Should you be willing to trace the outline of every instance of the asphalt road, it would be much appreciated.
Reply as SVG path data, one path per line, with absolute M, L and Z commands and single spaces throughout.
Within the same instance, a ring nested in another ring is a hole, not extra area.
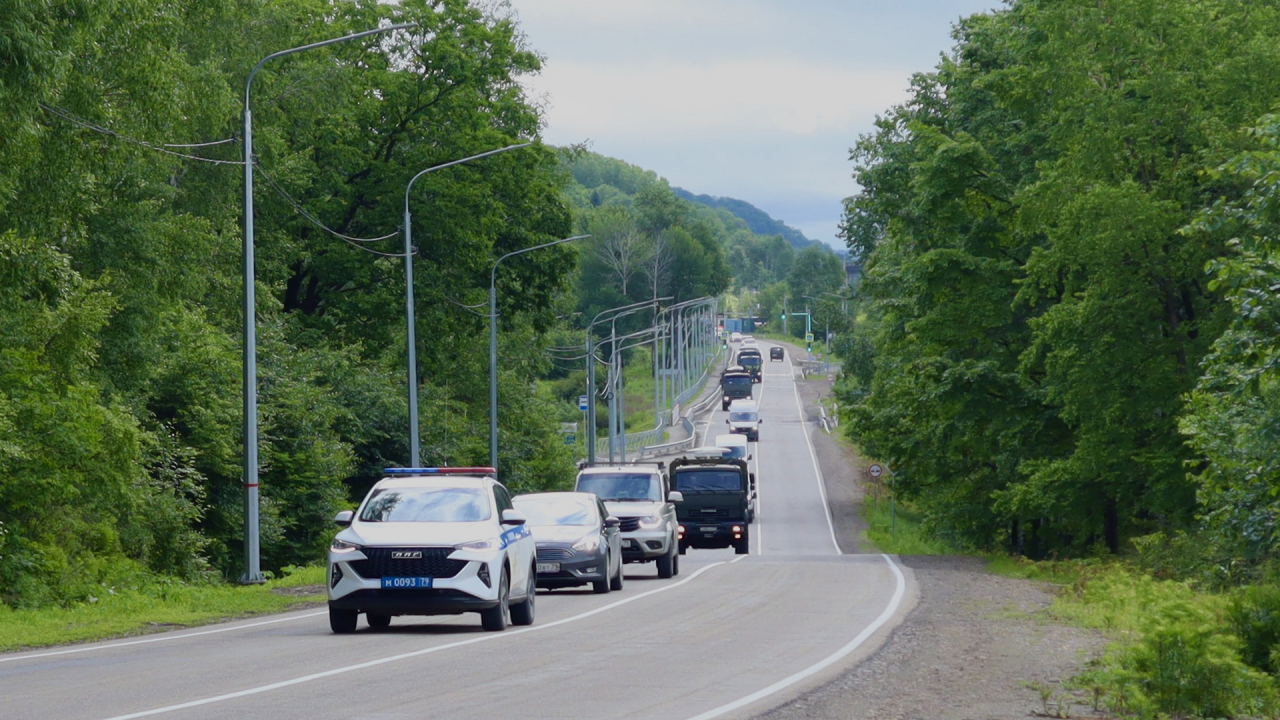
M 538 593 L 536 625 L 497 633 L 482 632 L 477 617 L 396 618 L 389 631 L 331 635 L 325 612 L 309 611 L 125 640 L 0 656 L 0 716 L 7 719 L 240 718 L 664 718 L 752 717 L 797 696 L 865 657 L 900 619 L 916 590 L 910 577 L 885 555 L 843 555 L 828 515 L 822 483 L 788 361 L 766 362 L 764 382 L 755 389 L 762 409 L 761 443 L 751 445 L 760 495 L 751 556 L 735 556 L 731 550 L 689 550 L 675 579 L 659 580 L 652 564 L 626 566 L 625 590 L 606 595 L 570 590 Z M 726 427 L 718 410 L 708 420 L 712 437 Z

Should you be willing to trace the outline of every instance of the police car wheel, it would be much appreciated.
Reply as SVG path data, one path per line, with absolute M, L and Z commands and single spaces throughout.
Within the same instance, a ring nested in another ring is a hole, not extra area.
M 330 626 L 333 633 L 342 634 L 351 633 L 355 631 L 358 619 L 358 612 L 354 610 L 336 609 L 329 606 L 329 616 Z
M 391 616 L 387 615 L 367 613 L 366 616 L 366 621 L 370 628 L 379 630 L 388 628 L 391 623 Z
M 533 624 L 535 613 L 536 589 L 536 570 L 530 567 L 526 598 L 510 608 L 511 624 L 525 626 Z
M 509 610 L 508 606 L 509 592 L 509 581 L 505 567 L 502 572 L 499 585 L 498 602 L 494 607 L 481 611 L 482 628 L 487 631 L 504 631 L 509 623 Z

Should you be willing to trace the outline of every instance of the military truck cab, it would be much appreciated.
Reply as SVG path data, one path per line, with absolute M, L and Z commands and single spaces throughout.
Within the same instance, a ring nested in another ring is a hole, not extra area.
M 756 348 L 745 348 L 737 354 L 736 363 L 743 368 L 751 375 L 752 382 L 759 383 L 762 381 L 762 357 L 760 351 Z
M 755 476 L 749 472 L 746 460 L 720 457 L 695 457 L 681 457 L 669 465 L 672 488 L 681 493 L 681 502 L 677 503 L 677 516 L 679 524 L 679 553 L 684 554 L 688 548 L 720 548 L 733 547 L 736 554 L 749 554 L 749 525 L 754 516 L 755 490 Z
M 753 395 L 753 386 L 754 382 L 750 373 L 740 366 L 731 366 L 724 371 L 721 377 L 722 401 L 722 410 L 727 410 L 732 402 L 739 399 L 751 399 Z

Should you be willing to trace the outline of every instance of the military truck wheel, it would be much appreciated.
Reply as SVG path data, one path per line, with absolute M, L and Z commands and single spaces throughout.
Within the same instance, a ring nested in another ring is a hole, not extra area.
M 670 548 L 667 553 L 657 559 L 656 563 L 657 567 L 658 577 L 662 579 L 670 579 L 675 573 L 675 559 L 677 556 L 677 552 L 676 548 Z
M 679 573 L 679 556 L 678 554 L 674 556 L 672 561 L 673 565 L 673 576 L 678 575 Z
M 680 543 L 678 547 L 678 555 L 685 555 L 688 548 L 686 544 Z
M 734 542 L 734 546 L 735 554 L 740 555 L 745 555 L 749 554 L 749 535 L 747 532 L 743 532 L 742 537 Z

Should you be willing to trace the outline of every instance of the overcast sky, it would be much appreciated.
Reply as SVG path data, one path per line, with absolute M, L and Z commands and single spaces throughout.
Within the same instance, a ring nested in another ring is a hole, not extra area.
M 911 73 L 932 70 L 952 45 L 951 26 L 959 17 L 999 6 L 999 0 L 509 0 L 530 47 L 546 58 L 542 73 L 529 82 L 531 95 L 546 102 L 545 141 L 559 146 L 589 140 L 593 151 L 649 169 L 687 191 L 746 200 L 811 237 L 844 248 L 835 235 L 842 211 L 841 200 L 856 192 L 847 152 L 860 135 L 871 130 L 875 116 L 903 100 Z

